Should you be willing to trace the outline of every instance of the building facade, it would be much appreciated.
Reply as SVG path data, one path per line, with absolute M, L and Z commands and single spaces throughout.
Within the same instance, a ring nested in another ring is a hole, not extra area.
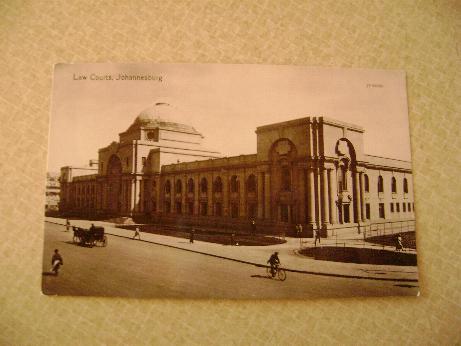
M 171 117 L 171 107 L 164 103 L 158 103 L 140 113 L 128 130 L 119 134 L 119 141 L 99 150 L 98 168 L 85 175 L 76 174 L 79 170 L 69 166 L 61 168 L 61 195 L 60 210 L 65 213 L 84 214 L 95 214 L 103 216 L 144 216 L 152 222 L 177 223 L 187 225 L 225 227 L 246 227 L 253 218 L 258 226 L 273 232 L 282 229 L 294 229 L 294 224 L 302 224 L 306 230 L 319 229 L 326 236 L 337 230 L 379 222 L 397 221 L 414 219 L 414 205 L 410 162 L 368 155 L 364 151 L 363 140 L 364 128 L 325 117 L 309 117 L 258 127 L 256 131 L 257 147 L 256 154 L 222 158 L 218 152 L 202 147 L 203 135 L 190 126 L 173 121 Z

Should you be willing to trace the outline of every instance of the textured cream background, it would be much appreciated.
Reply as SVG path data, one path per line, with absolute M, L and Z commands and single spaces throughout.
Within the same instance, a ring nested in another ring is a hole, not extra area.
M 305 344 L 309 343 L 324 344 L 452 344 L 461 343 L 460 190 L 460 64 L 461 54 L 460 33 L 461 7 L 459 1 L 171 1 L 113 1 L 95 6 L 92 1 L 69 2 L 2 0 L 0 4 L 0 272 L 0 344 Z M 252 63 L 404 69 L 407 73 L 414 171 L 422 295 L 419 299 L 397 298 L 289 301 L 281 302 L 187 301 L 46 297 L 40 294 L 43 208 L 52 65 L 58 62 L 189 62 Z

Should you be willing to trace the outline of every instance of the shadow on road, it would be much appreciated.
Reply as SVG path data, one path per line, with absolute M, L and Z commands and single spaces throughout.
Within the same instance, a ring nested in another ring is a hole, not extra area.
M 268 279 L 272 279 L 272 278 L 266 275 L 262 275 L 256 274 L 258 275 L 251 275 L 252 278 L 259 278 Z
M 45 276 L 58 276 L 53 272 L 42 272 L 42 275 Z

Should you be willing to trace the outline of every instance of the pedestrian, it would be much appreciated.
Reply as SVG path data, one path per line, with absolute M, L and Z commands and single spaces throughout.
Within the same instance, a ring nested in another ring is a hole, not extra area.
M 235 233 L 231 233 L 231 244 L 232 246 L 235 245 Z
M 315 247 L 317 243 L 317 239 L 320 245 L 321 240 L 320 231 L 319 229 L 315 230 Z
M 195 229 L 191 229 L 190 234 L 190 243 L 193 243 L 194 241 L 194 237 Z
M 298 237 L 301 238 L 302 236 L 303 229 L 301 224 L 299 224 L 298 227 Z
M 253 218 L 251 222 L 251 226 L 252 234 L 255 235 L 256 233 L 256 223 L 254 219 Z
M 58 249 L 55 249 L 52 257 L 51 264 L 52 262 L 52 267 L 50 271 L 53 273 L 54 273 L 57 277 L 60 266 L 63 265 L 63 261 L 62 257 L 59 253 Z
M 296 237 L 299 237 L 299 224 L 296 224 L 295 227 L 295 231 Z
M 70 229 L 70 223 L 69 219 L 66 219 L 66 231 L 69 231 Z
M 140 241 L 141 239 L 139 229 L 139 227 L 137 227 L 136 226 L 134 235 L 132 239 L 135 239 L 137 236 Z
M 403 250 L 402 237 L 400 233 L 399 233 L 396 238 L 396 251 L 400 251 Z

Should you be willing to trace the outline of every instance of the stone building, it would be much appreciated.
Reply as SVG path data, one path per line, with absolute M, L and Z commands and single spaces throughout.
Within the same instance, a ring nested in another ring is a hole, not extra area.
M 61 211 L 76 214 L 97 214 L 101 216 L 143 216 L 151 222 L 176 223 L 187 225 L 222 227 L 248 227 L 250 220 L 255 219 L 259 229 L 275 232 L 281 229 L 294 229 L 294 224 L 302 224 L 305 230 L 320 229 L 326 237 L 336 230 L 376 223 L 414 219 L 414 210 L 411 166 L 410 162 L 364 154 L 363 140 L 364 128 L 325 117 L 309 117 L 258 127 L 256 131 L 257 154 L 223 157 L 218 153 L 202 146 L 203 135 L 192 127 L 172 120 L 171 107 L 165 103 L 158 103 L 140 113 L 131 126 L 119 135 L 119 141 L 99 150 L 98 169 L 88 175 L 76 176 L 74 167 L 61 168 Z

